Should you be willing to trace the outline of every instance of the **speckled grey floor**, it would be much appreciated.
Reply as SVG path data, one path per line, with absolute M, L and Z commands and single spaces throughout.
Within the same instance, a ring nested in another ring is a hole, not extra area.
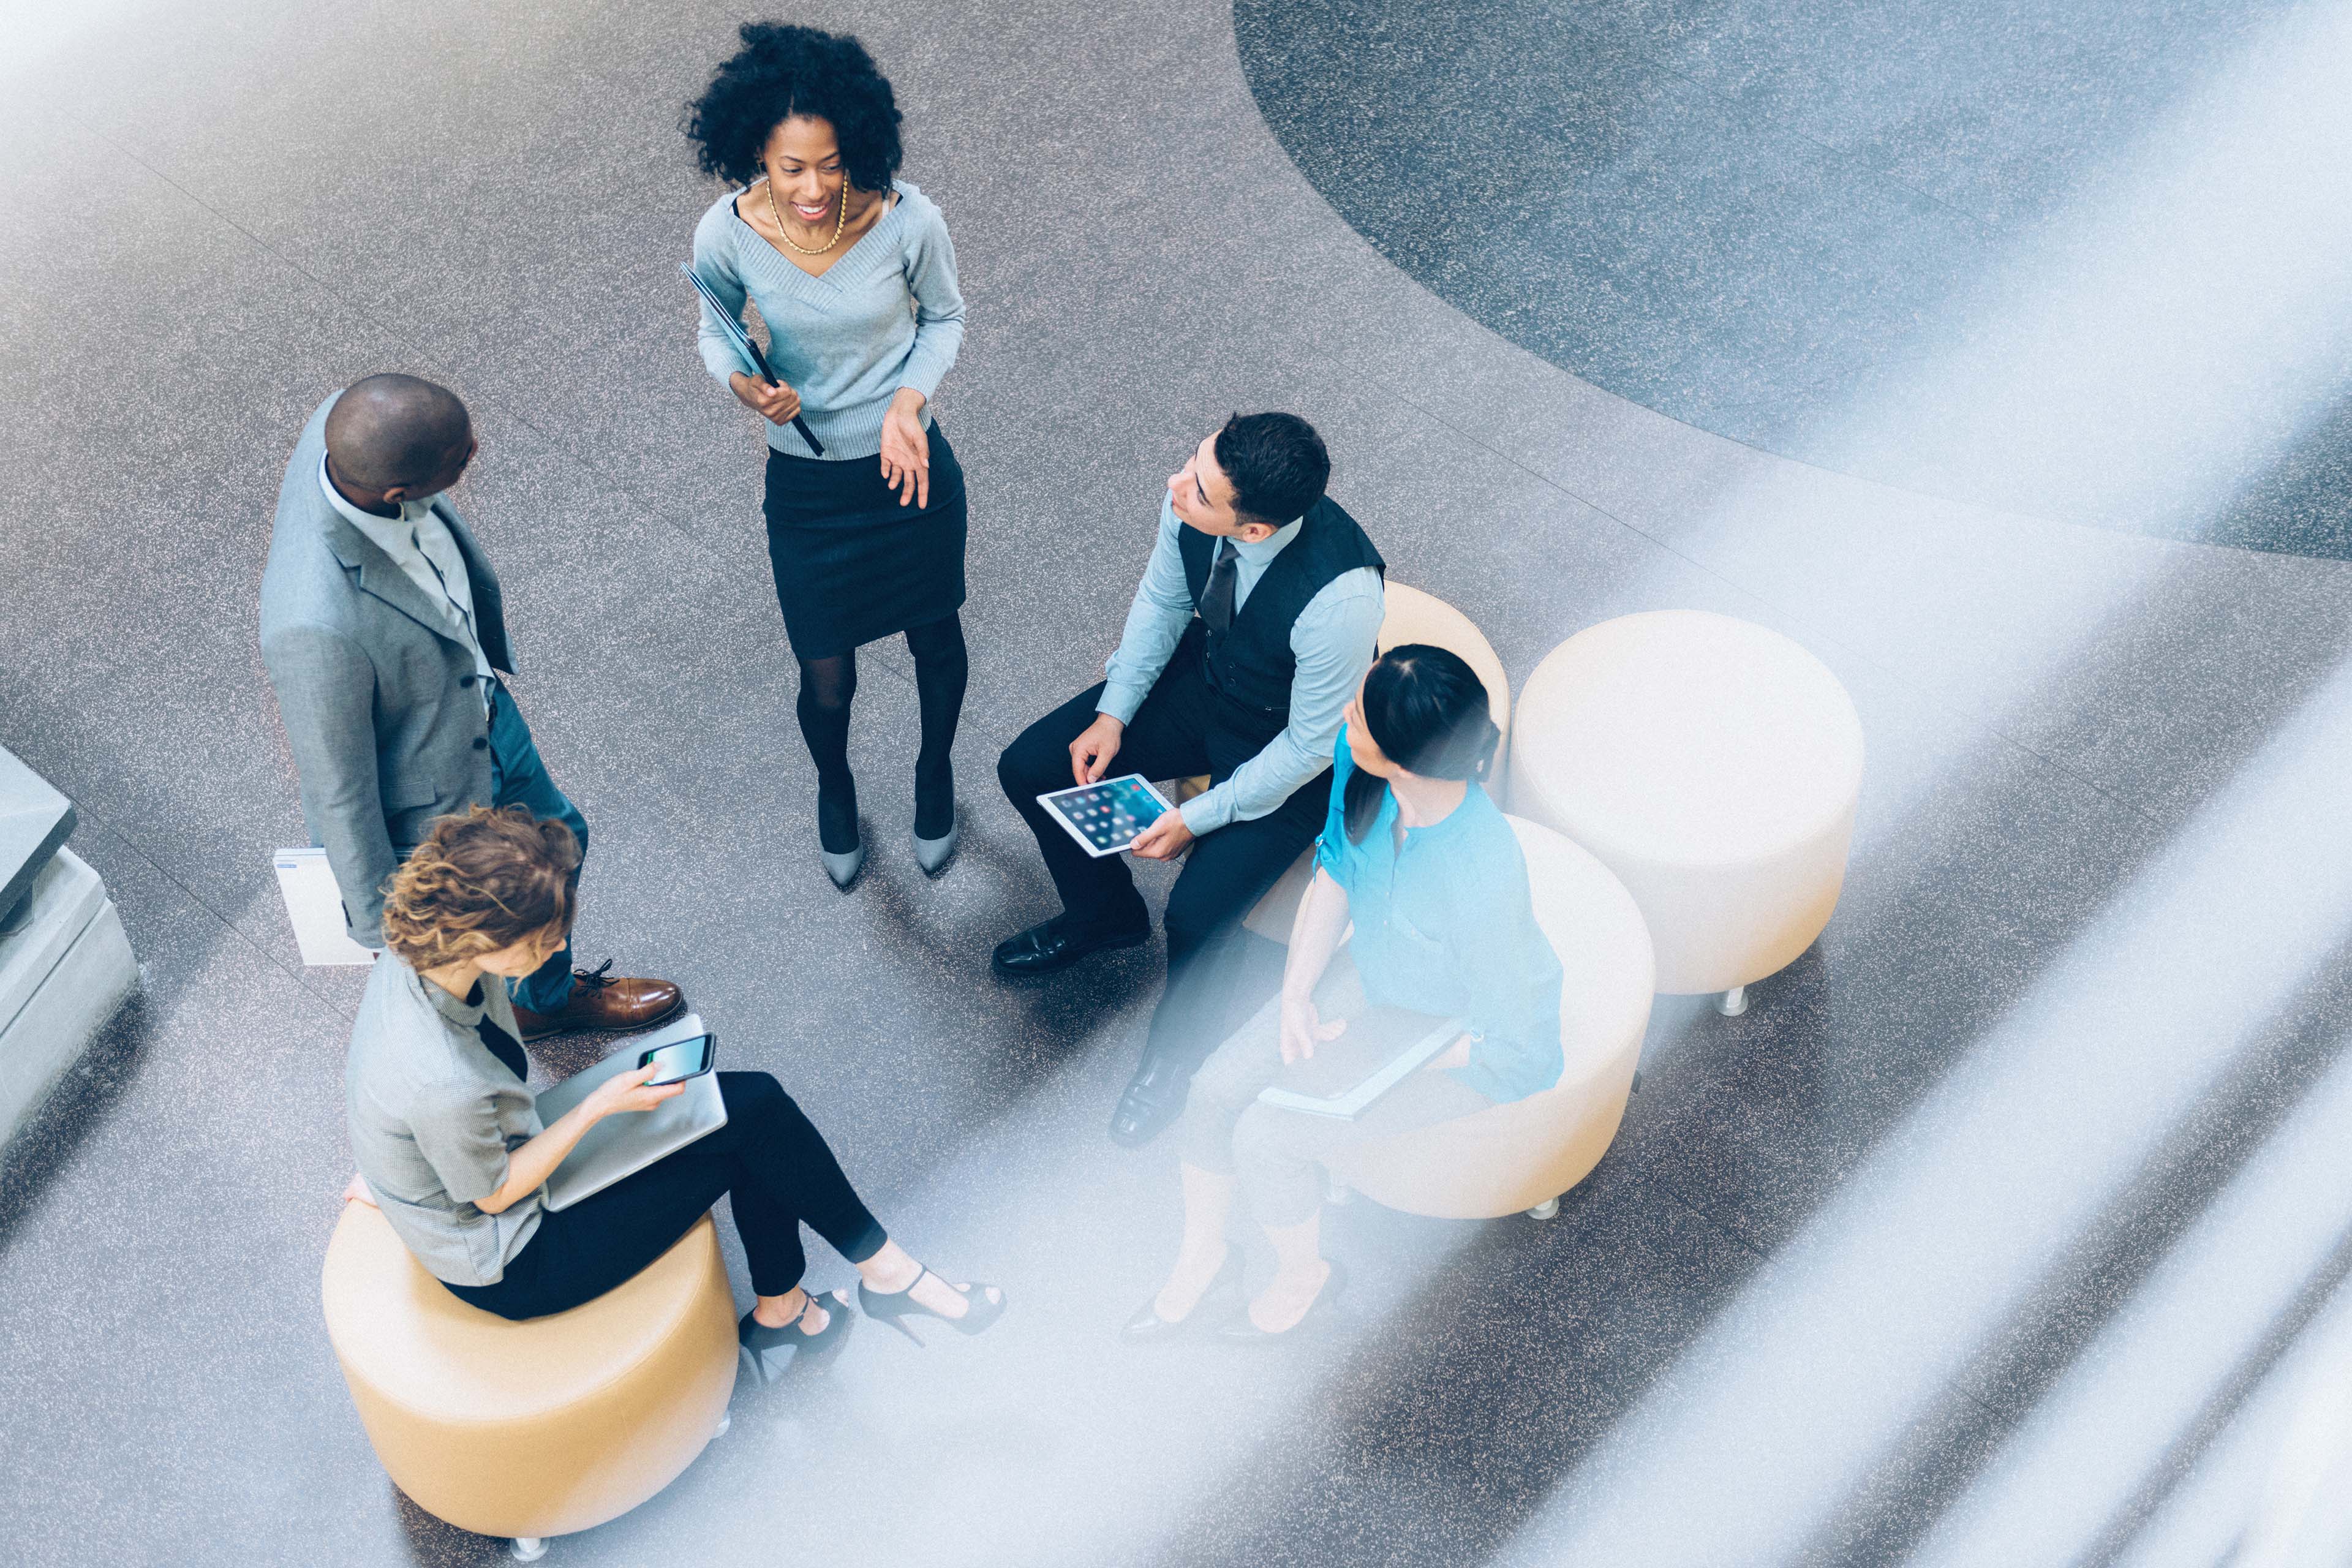
M 254 599 L 278 475 L 303 413 L 355 374 L 396 365 L 457 386 L 485 440 L 464 496 L 509 584 L 524 703 L 553 770 L 597 825 L 581 946 L 685 984 L 740 1062 L 775 1069 L 828 1130 L 896 1232 L 929 1260 L 1009 1286 L 1017 1310 L 989 1339 L 918 1352 L 868 1331 L 826 1384 L 738 1400 L 736 1427 L 658 1500 L 559 1547 L 565 1563 L 1295 1563 L 2159 1561 L 2235 1534 L 2318 1330 L 2345 1314 L 2344 1144 L 2312 1129 L 2345 1077 L 2352 854 L 2340 805 L 2352 567 L 2174 542 L 1930 499 L 1777 458 L 1624 402 L 1495 335 L 1391 266 L 1302 178 L 1258 113 L 1223 5 L 856 5 L 824 14 L 870 40 L 909 112 L 909 175 L 947 210 L 972 302 L 967 353 L 940 402 L 972 480 L 972 696 L 960 755 L 968 843 L 950 875 L 925 883 L 903 845 L 915 704 L 902 649 L 875 650 L 855 739 L 878 851 L 865 885 L 840 898 L 811 863 L 812 795 L 756 520 L 757 436 L 700 373 L 673 268 L 704 202 L 673 125 L 738 18 L 724 7 L 623 0 L 521 12 L 417 0 L 355 11 L 248 0 L 209 11 L 124 0 L 24 23 L 0 71 L 0 739 L 68 793 L 149 972 L 146 991 L 0 1165 L 0 1556 L 38 1563 L 475 1563 L 498 1552 L 399 1500 L 354 1420 L 318 1321 L 317 1265 L 347 1170 L 339 1084 L 357 972 L 300 968 L 267 862 L 301 832 L 292 774 L 254 644 Z M 995 750 L 1098 665 L 1141 559 L 1160 479 L 1209 422 L 1247 406 L 1295 407 L 1330 437 L 1344 499 L 1406 580 L 1468 609 L 1517 679 L 1575 628 L 1631 609 L 1697 605 L 1773 624 L 1814 647 L 1854 692 L 1873 751 L 1852 879 L 1828 935 L 1736 1020 L 1662 998 L 1625 1131 L 1554 1223 L 1436 1224 L 1349 1205 L 1329 1230 L 1359 1282 L 1347 1334 L 1310 1354 L 1130 1356 L 1110 1331 L 1157 1278 L 1174 1221 L 1171 1156 L 1115 1151 L 1101 1128 L 1148 1010 L 1156 947 L 1024 991 L 986 979 L 987 945 L 1047 908 L 1043 873 L 990 776 Z M 2068 1507 L 2024 1506 L 2055 1457 Z

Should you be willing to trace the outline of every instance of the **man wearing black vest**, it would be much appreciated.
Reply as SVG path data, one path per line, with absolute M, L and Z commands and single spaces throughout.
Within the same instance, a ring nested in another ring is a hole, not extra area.
M 1197 1066 L 1262 999 L 1237 994 L 1243 918 L 1315 838 L 1327 813 L 1332 750 L 1345 708 L 1372 658 L 1383 611 L 1381 558 L 1349 515 L 1323 494 L 1330 466 L 1320 437 L 1295 415 L 1236 416 L 1200 445 L 1169 484 L 1156 543 L 1107 679 L 1029 727 L 999 758 L 999 781 L 1036 837 L 1064 912 L 997 945 L 993 970 L 1006 979 L 1051 973 L 1097 951 L 1139 944 L 1150 937 L 1149 912 L 1118 857 L 1091 858 L 1035 801 L 1040 794 L 1129 773 L 1155 780 L 1208 774 L 1212 787 L 1160 817 L 1133 846 L 1137 856 L 1170 860 L 1192 849 L 1164 912 L 1170 975 L 1141 1060 L 1111 1120 L 1113 1140 L 1133 1147 L 1150 1141 L 1179 1115 Z

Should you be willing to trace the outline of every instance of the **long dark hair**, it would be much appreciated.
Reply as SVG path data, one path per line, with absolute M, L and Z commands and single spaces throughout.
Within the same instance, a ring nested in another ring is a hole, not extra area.
M 1415 774 L 1435 778 L 1482 782 L 1487 775 L 1500 733 L 1490 714 L 1486 686 L 1463 658 L 1450 651 L 1432 645 L 1412 644 L 1392 647 L 1372 664 L 1363 686 L 1360 707 L 1370 738 L 1387 758 Z M 1343 818 L 1350 842 L 1360 842 L 1378 814 L 1388 786 L 1385 779 L 1359 768 L 1350 773 L 1345 787 Z

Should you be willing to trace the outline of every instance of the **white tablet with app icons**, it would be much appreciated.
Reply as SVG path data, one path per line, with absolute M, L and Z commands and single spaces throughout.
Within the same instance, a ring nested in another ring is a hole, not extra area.
M 1040 795 L 1035 798 L 1093 858 L 1116 855 L 1129 848 L 1139 835 L 1172 806 L 1150 784 L 1139 774 L 1131 774 Z

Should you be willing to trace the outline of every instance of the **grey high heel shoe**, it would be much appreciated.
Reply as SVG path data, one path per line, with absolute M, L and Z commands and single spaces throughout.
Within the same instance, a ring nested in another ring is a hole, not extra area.
M 819 849 L 820 860 L 828 877 L 838 889 L 846 891 L 859 876 L 867 858 L 867 848 L 861 838 L 859 844 L 852 851 L 837 854 Z
M 917 834 L 911 836 L 915 857 L 919 867 L 927 876 L 936 877 L 944 869 L 955 854 L 960 843 L 961 825 L 959 820 L 945 836 L 936 838 L 926 838 Z

